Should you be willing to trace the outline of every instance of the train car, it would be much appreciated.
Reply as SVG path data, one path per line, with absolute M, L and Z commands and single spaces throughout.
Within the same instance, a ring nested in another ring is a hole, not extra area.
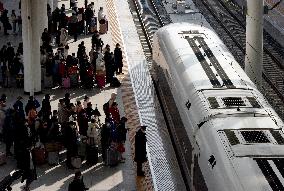
M 192 158 L 190 167 L 191 189 L 197 191 L 277 191 L 284 190 L 284 138 L 282 121 L 240 66 L 214 31 L 201 25 L 186 23 L 174 23 L 159 29 L 155 34 L 153 40 L 153 65 L 157 65 L 160 69 L 158 75 L 163 75 L 166 79 L 192 146 L 191 154 Z

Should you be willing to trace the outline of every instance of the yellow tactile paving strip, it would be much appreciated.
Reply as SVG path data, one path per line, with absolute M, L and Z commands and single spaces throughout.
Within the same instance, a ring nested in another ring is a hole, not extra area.
M 134 159 L 134 140 L 135 134 L 137 129 L 140 125 L 138 110 L 136 103 L 130 77 L 128 71 L 128 65 L 125 52 L 124 45 L 118 19 L 117 17 L 114 0 L 106 0 L 106 4 L 109 17 L 109 27 L 112 34 L 112 39 L 115 47 L 115 43 L 120 43 L 123 54 L 123 62 L 124 66 L 123 68 L 124 76 L 120 76 L 120 79 L 122 82 L 121 90 L 122 94 L 122 98 L 124 106 L 126 116 L 128 119 L 127 125 L 130 129 L 128 132 L 131 145 L 132 152 L 132 156 Z M 144 166 L 145 174 L 145 178 L 137 177 L 136 181 L 137 185 L 137 190 L 145 191 L 149 191 L 154 190 L 150 169 L 148 161 Z

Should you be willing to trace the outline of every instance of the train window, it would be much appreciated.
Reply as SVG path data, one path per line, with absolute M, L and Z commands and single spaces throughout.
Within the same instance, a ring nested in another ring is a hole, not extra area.
M 267 137 L 263 131 L 241 131 L 241 134 L 247 143 L 270 143 L 269 139 Z
M 241 97 L 226 97 L 222 98 L 223 101 L 226 106 L 227 107 L 231 107 L 242 106 L 246 106 L 244 102 Z
M 231 145 L 235 145 L 240 144 L 240 143 L 234 131 L 233 130 L 229 130 L 228 129 L 224 130 L 224 131 Z
M 284 145 L 284 139 L 282 135 L 281 136 L 281 131 L 277 130 L 270 130 L 270 132 L 271 134 L 278 144 L 283 145 Z

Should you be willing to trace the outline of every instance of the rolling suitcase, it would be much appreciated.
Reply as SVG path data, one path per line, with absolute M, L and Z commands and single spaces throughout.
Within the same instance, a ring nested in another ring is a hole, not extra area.
M 53 77 L 51 76 L 44 76 L 44 87 L 47 88 L 52 88 L 53 86 Z
M 119 161 L 119 152 L 113 147 L 109 147 L 106 152 L 107 152 L 106 155 L 106 165 L 113 166 L 114 166 L 118 165 Z
M 101 20 L 100 23 L 100 28 L 99 33 L 102 34 L 106 34 L 108 30 L 108 21 L 104 20 L 104 23 L 103 20 Z
M 6 154 L 2 152 L 0 152 L 0 165 L 2 165 L 6 163 Z
M 33 150 L 33 154 L 35 162 L 37 165 L 40 165 L 45 163 L 45 149 L 43 148 L 34 148 Z
M 71 88 L 70 87 L 70 78 L 68 77 L 64 78 L 62 78 L 62 84 L 65 89 Z
M 59 153 L 57 152 L 49 152 L 48 155 L 48 164 L 51 165 L 55 165 L 59 164 Z
M 95 145 L 89 145 L 87 146 L 86 155 L 86 159 L 87 163 L 92 164 L 92 165 L 97 164 L 98 160 L 98 147 Z
M 105 86 L 105 76 L 103 75 L 96 75 L 97 86 L 100 88 L 106 87 Z
M 86 156 L 86 150 L 87 144 L 81 141 L 80 141 L 78 145 L 78 154 L 83 160 Z

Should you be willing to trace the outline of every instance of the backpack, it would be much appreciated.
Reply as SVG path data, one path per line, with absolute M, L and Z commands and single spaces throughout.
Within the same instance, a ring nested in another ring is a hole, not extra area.
M 103 109 L 105 113 L 109 113 L 109 101 L 107 102 L 103 105 Z

